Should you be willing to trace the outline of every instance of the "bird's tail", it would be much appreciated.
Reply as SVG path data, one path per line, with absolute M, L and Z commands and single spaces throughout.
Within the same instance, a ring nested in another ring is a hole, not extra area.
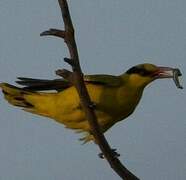
M 32 108 L 33 106 L 32 104 L 25 99 L 25 95 L 33 94 L 31 92 L 22 90 L 22 89 L 12 85 L 5 83 L 0 83 L 0 87 L 2 88 L 2 91 L 6 100 L 11 104 L 15 106 L 19 106 L 25 108 Z
M 54 93 L 43 93 L 28 91 L 6 83 L 0 83 L 0 88 L 1 88 L 5 98 L 9 103 L 15 106 L 18 106 L 23 108 L 23 110 L 36 114 L 48 117 L 52 117 L 52 114 L 46 109 L 50 109 L 52 107 L 53 103 L 52 104 L 55 95 L 53 96 Z

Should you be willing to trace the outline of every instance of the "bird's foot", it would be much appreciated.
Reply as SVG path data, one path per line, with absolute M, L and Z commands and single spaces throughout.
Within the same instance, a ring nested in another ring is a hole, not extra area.
M 96 103 L 95 102 L 91 102 L 91 105 L 90 103 L 89 108 L 94 109 L 96 108 Z
M 120 155 L 117 151 L 117 149 L 112 149 L 112 153 L 114 157 L 119 157 Z M 104 154 L 102 152 L 97 155 L 102 159 L 105 159 Z

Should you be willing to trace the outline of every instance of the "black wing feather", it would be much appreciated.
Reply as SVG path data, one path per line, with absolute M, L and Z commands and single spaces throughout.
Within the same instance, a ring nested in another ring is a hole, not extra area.
M 19 80 L 15 82 L 25 87 L 22 88 L 25 90 L 35 91 L 39 91 L 52 90 L 61 91 L 73 85 L 67 81 L 63 79 L 45 80 L 47 79 L 37 79 L 21 77 L 18 77 Z

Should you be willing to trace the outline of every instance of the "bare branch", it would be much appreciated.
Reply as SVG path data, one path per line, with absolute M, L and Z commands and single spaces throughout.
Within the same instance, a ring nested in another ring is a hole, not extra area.
M 65 69 L 60 69 L 56 71 L 56 75 L 58 75 L 64 78 L 65 79 L 66 79 L 73 84 L 74 84 L 74 81 L 73 72 L 69 71 Z
M 97 122 L 97 118 L 94 112 L 93 104 L 92 103 L 83 80 L 83 74 L 81 70 L 76 42 L 75 41 L 74 33 L 74 29 L 68 7 L 67 0 L 58 0 L 61 10 L 62 16 L 64 23 L 65 30 L 51 29 L 42 33 L 41 32 L 41 36 L 51 35 L 59 37 L 64 38 L 65 42 L 67 45 L 70 54 L 70 58 L 64 58 L 64 61 L 68 63 L 72 66 L 73 72 L 64 69 L 55 71 L 57 75 L 59 75 L 73 83 L 76 88 L 80 98 L 82 107 L 83 107 L 85 113 L 90 125 L 91 129 L 91 133 L 92 133 L 104 156 L 108 161 L 110 165 L 115 171 L 122 179 L 131 180 L 140 180 L 134 175 L 124 166 L 122 164 L 113 152 L 101 131 L 99 126 Z
M 65 38 L 65 31 L 60 30 L 56 29 L 50 29 L 46 31 L 45 31 L 40 34 L 40 36 L 54 36 L 62 38 Z

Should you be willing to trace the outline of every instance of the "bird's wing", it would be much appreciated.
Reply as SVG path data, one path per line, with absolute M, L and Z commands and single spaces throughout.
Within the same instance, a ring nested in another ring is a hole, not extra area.
M 84 77 L 84 81 L 88 83 L 101 85 L 110 86 L 112 87 L 121 85 L 122 81 L 120 77 L 118 76 L 109 75 L 103 74 L 99 74 L 95 75 L 85 75 Z
M 66 80 L 64 79 L 56 79 L 52 80 L 42 79 L 37 79 L 21 77 L 18 77 L 19 80 L 15 82 L 17 83 L 25 87 L 23 87 L 24 90 L 35 91 L 39 91 L 52 90 L 61 91 L 71 86 L 72 86 L 72 84 Z
M 68 81 L 64 79 L 56 79 L 52 80 L 42 79 L 37 79 L 21 77 L 18 77 L 18 81 L 17 79 L 16 83 L 22 85 L 24 90 L 35 91 L 41 91 L 52 90 L 61 91 L 72 86 L 72 84 Z M 98 74 L 100 75 L 85 75 L 84 77 L 84 81 L 89 84 L 89 83 L 94 84 L 108 86 L 119 86 L 121 83 L 121 79 L 117 76 L 108 75 L 104 75 Z

